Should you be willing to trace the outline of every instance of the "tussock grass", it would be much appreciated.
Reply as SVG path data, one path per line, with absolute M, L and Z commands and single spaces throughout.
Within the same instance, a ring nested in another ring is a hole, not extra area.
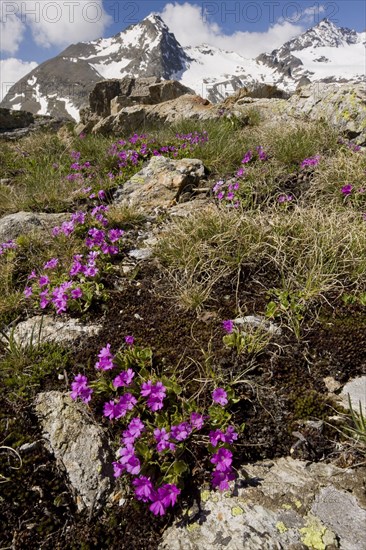
M 264 292 L 268 292 L 268 276 L 272 287 L 292 292 L 301 292 L 302 299 L 306 302 L 320 297 L 328 291 L 341 291 L 345 288 L 366 288 L 366 258 L 364 252 L 366 245 L 366 226 L 357 214 L 351 211 L 321 211 L 317 208 L 306 208 L 296 207 L 291 211 L 284 211 L 278 208 L 270 210 L 244 213 L 219 209 L 213 206 L 182 220 L 178 220 L 168 226 L 158 245 L 157 254 L 170 275 L 178 281 L 180 294 L 186 283 L 185 293 L 199 285 L 207 289 L 201 303 L 210 298 L 210 288 L 206 281 L 215 282 L 227 276 L 237 278 L 244 269 L 259 281 L 264 266 L 266 272 L 267 286 L 263 283 Z
M 349 183 L 357 190 L 366 186 L 366 154 L 355 152 L 345 148 L 339 148 L 334 155 L 323 158 L 317 167 L 315 168 L 311 186 L 304 198 L 308 202 L 316 200 L 320 203 L 344 203 L 344 197 L 341 192 L 341 188 Z
M 337 149 L 338 132 L 322 121 L 316 121 L 307 123 L 303 122 L 300 124 L 287 123 L 282 122 L 258 127 L 255 132 L 257 143 L 262 145 L 277 161 L 290 169 L 299 167 L 300 163 L 306 158 L 314 156 L 318 154 L 331 153 Z
M 115 204 L 110 206 L 106 216 L 111 227 L 126 228 L 130 228 L 140 224 L 145 220 L 145 216 L 142 212 L 131 206 L 124 205 L 120 204 Z

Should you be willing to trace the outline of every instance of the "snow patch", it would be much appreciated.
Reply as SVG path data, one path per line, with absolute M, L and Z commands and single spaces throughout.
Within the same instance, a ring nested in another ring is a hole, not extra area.
M 40 84 L 38 84 L 34 87 L 34 91 L 36 100 L 41 106 L 37 113 L 37 114 L 42 115 L 47 115 L 48 113 L 48 99 L 47 99 L 43 96 L 42 95 L 40 91 Z
M 106 79 L 121 78 L 122 73 L 122 69 L 124 69 L 132 60 L 124 58 L 119 61 L 115 61 L 93 64 L 90 66 L 99 73 L 102 77 Z
M 64 98 L 60 98 L 59 100 L 65 103 L 65 108 L 68 113 L 76 122 L 80 122 L 80 116 L 79 109 L 76 107 L 74 105 L 69 99 Z

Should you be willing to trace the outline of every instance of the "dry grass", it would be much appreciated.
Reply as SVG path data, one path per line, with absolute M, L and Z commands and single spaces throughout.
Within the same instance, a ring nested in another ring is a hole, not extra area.
M 187 303 L 187 294 L 192 291 L 192 303 L 198 288 L 203 288 L 201 304 L 210 297 L 210 290 L 214 283 L 227 276 L 237 278 L 244 269 L 260 280 L 259 272 L 265 265 L 267 286 L 263 291 L 268 291 L 268 277 L 271 277 L 271 287 L 293 292 L 300 292 L 305 301 L 317 298 L 330 290 L 340 292 L 344 289 L 366 289 L 366 258 L 364 252 L 366 245 L 366 226 L 357 214 L 351 211 L 322 211 L 315 207 L 307 208 L 296 207 L 287 211 L 276 208 L 263 212 L 245 212 L 229 211 L 212 207 L 169 225 L 158 244 L 157 253 L 162 263 L 174 279 L 179 282 L 179 295 L 184 294 Z
M 357 190 L 362 187 L 366 187 L 365 183 L 366 179 L 366 156 L 364 153 L 354 152 L 345 148 L 341 148 L 333 155 L 328 157 L 324 157 L 314 171 L 314 175 L 310 189 L 306 194 L 304 200 L 308 202 L 316 201 L 320 204 L 327 204 L 331 203 L 336 204 L 344 203 L 344 197 L 341 192 L 341 188 L 349 183 Z

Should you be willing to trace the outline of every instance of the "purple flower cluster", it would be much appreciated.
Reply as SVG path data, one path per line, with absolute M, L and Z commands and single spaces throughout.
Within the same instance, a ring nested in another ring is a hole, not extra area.
M 84 225 L 85 223 L 86 214 L 83 212 L 77 212 L 72 214 L 71 220 L 63 222 L 61 226 L 57 226 L 52 229 L 52 236 L 56 237 L 62 234 L 68 237 L 75 231 L 76 227 L 80 225 Z
M 71 385 L 72 391 L 70 395 L 73 400 L 75 400 L 79 397 L 83 402 L 87 404 L 91 400 L 91 396 L 93 391 L 88 385 L 88 381 L 87 377 L 80 374 L 78 374 L 75 378 Z
M 28 276 L 28 280 L 37 280 L 32 286 L 26 286 L 24 292 L 25 297 L 38 296 L 39 300 L 39 305 L 41 309 L 45 309 L 48 305 L 52 304 L 55 309 L 57 314 L 61 314 L 67 310 L 69 300 L 76 300 L 82 297 L 83 293 L 77 282 L 71 281 L 66 281 L 57 286 L 51 286 L 51 282 L 48 275 L 41 275 L 38 279 L 36 274 L 34 271 Z M 44 270 L 51 270 L 56 268 L 59 262 L 57 258 L 53 258 L 43 265 Z
M 104 228 L 93 227 L 88 230 L 84 243 L 88 252 L 84 254 L 77 254 L 73 256 L 73 261 L 68 271 L 69 278 L 60 284 L 55 284 L 54 280 L 60 280 L 61 267 L 58 258 L 52 258 L 44 264 L 43 271 L 47 273 L 58 269 L 59 273 L 53 276 L 48 274 L 41 274 L 37 282 L 31 286 L 27 286 L 24 291 L 24 295 L 28 298 L 33 297 L 36 301 L 39 297 L 39 308 L 44 309 L 51 304 L 58 314 L 66 312 L 69 306 L 84 297 L 83 285 L 87 283 L 87 279 L 94 279 L 98 274 L 104 258 L 118 254 L 119 250 L 118 243 L 124 234 L 122 229 L 107 229 L 108 221 L 104 216 L 108 206 L 100 205 L 94 207 L 90 214 L 91 219 L 101 224 Z M 88 214 L 80 211 L 73 214 L 70 221 L 63 222 L 61 226 L 53 228 L 52 233 L 55 238 L 61 235 L 68 237 L 73 233 L 77 227 L 83 227 L 86 223 Z M 36 279 L 37 275 L 33 272 L 27 279 Z M 61 277 L 65 278 L 64 272 Z
M 222 180 L 220 180 L 213 186 L 213 192 L 217 200 L 225 202 L 227 206 L 233 206 L 234 208 L 238 208 L 240 203 L 238 195 L 239 188 L 240 186 L 239 182 L 230 183 L 226 183 Z
M 234 324 L 233 320 L 225 320 L 223 321 L 222 322 L 222 326 L 225 332 L 229 334 L 233 332 L 234 328 Z
M 315 155 L 317 156 L 307 158 L 302 161 L 300 165 L 301 168 L 304 168 L 310 166 L 315 166 L 319 164 L 320 160 L 320 155 Z
M 108 343 L 106 346 L 101 349 L 98 355 L 99 360 L 97 362 L 95 366 L 98 370 L 105 370 L 103 371 L 109 370 L 114 368 L 113 360 L 114 358 L 110 350 L 111 345 Z
M 227 449 L 222 447 L 212 456 L 211 461 L 216 467 L 212 474 L 212 484 L 214 488 L 217 488 L 221 491 L 229 489 L 229 482 L 235 479 L 235 475 L 232 468 L 232 452 Z
M 337 142 L 343 145 L 344 145 L 354 152 L 359 152 L 362 150 L 361 146 L 357 145 L 351 141 L 348 141 L 340 137 Z
M 238 208 L 241 202 L 241 195 L 243 195 L 243 188 L 240 194 L 240 182 L 234 179 L 227 182 L 220 180 L 213 186 L 212 190 L 216 199 L 221 202 L 225 202 L 226 206 L 231 207 Z M 241 161 L 241 165 L 248 165 L 253 160 L 258 159 L 265 162 L 268 158 L 268 154 L 264 151 L 262 146 L 256 146 L 256 153 L 249 150 L 244 156 Z M 243 178 L 246 172 L 244 166 L 242 166 L 235 172 L 235 178 Z
M 226 391 L 222 388 L 216 388 L 212 393 L 212 397 L 214 402 L 221 405 L 221 406 L 225 406 L 228 402 L 228 399 Z
M 217 447 L 220 442 L 231 444 L 239 437 L 233 426 L 229 426 L 225 432 L 219 429 L 214 430 L 209 432 L 209 436 L 210 442 L 213 447 Z
M 161 382 L 141 377 L 142 369 L 137 372 L 131 366 L 114 377 L 113 384 L 106 384 L 109 371 L 113 370 L 117 364 L 133 365 L 132 361 L 142 350 L 134 345 L 134 337 L 129 335 L 124 338 L 125 342 L 121 352 L 113 356 L 109 342 L 99 352 L 96 367 L 103 382 L 101 388 L 111 387 L 115 392 L 122 392 L 103 404 L 103 415 L 110 420 L 118 420 L 124 418 L 125 423 L 121 438 L 121 445 L 118 451 L 117 458 L 113 463 L 115 478 L 127 473 L 133 477 L 132 482 L 136 499 L 149 504 L 150 511 L 156 515 L 164 515 L 168 507 L 175 505 L 180 492 L 176 484 L 189 465 L 180 459 L 190 437 L 205 427 L 208 417 L 196 411 L 190 412 L 189 421 L 178 415 L 181 420 L 169 426 L 168 422 L 171 412 L 168 408 L 164 413 L 157 414 L 164 406 L 164 400 L 169 397 L 167 387 Z M 211 461 L 215 466 L 212 476 L 213 487 L 224 490 L 235 477 L 232 466 L 232 453 L 227 447 L 235 442 L 238 436 L 234 426 L 228 426 L 226 430 L 216 429 L 209 431 L 210 450 L 213 446 Z M 173 476 L 174 483 L 166 483 L 158 487 L 145 474 L 151 471 L 150 458 L 155 465 L 161 463 L 170 468 L 169 459 L 174 465 L 182 461 L 183 471 L 177 474 L 174 467 L 168 477 Z M 79 398 L 86 403 L 90 402 L 92 391 L 86 377 L 78 374 L 72 384 L 71 398 L 75 399 Z M 222 388 L 216 388 L 212 393 L 213 402 L 223 407 L 229 402 L 227 392 Z M 169 390 L 174 392 L 174 419 L 178 412 L 175 390 Z M 98 388 L 98 382 L 93 387 Z
M 206 131 L 201 132 L 194 132 L 186 134 L 176 134 L 175 139 L 175 144 L 164 145 L 162 146 L 156 142 L 156 139 L 152 138 L 145 134 L 138 135 L 136 133 L 127 140 L 120 140 L 111 146 L 108 151 L 108 155 L 115 160 L 115 164 L 111 171 L 107 174 L 110 179 L 114 179 L 117 176 L 123 176 L 125 170 L 132 167 L 136 167 L 142 160 L 152 156 L 170 156 L 177 157 L 180 151 L 184 151 L 187 153 L 192 152 L 197 145 L 203 144 L 208 141 L 208 135 Z M 136 147 L 134 149 L 129 148 L 130 144 Z
M 290 194 L 280 194 L 277 200 L 279 204 L 285 204 L 290 202 L 293 200 L 293 196 Z
M 122 387 L 126 387 L 130 386 L 132 382 L 135 375 L 134 371 L 132 369 L 128 369 L 125 371 L 121 372 L 118 376 L 114 378 L 113 383 L 113 384 L 115 388 Z
M 166 513 L 166 509 L 170 506 L 174 506 L 181 491 L 175 484 L 165 484 L 155 490 L 150 479 L 145 476 L 140 476 L 133 480 L 132 483 L 135 489 L 135 493 L 136 499 L 145 502 L 151 502 L 150 507 L 150 511 L 155 515 L 163 515 Z
M 126 393 L 119 397 L 119 401 L 111 400 L 104 404 L 103 411 L 103 415 L 111 420 L 120 418 L 125 416 L 127 412 L 133 410 L 133 409 L 137 402 L 137 399 L 130 393 Z
M 163 408 L 163 401 L 165 397 L 166 393 L 166 389 L 162 383 L 160 382 L 153 384 L 151 380 L 147 381 L 149 382 L 144 382 L 141 386 L 141 396 L 148 397 L 147 401 L 147 405 L 150 410 L 154 412 Z
M 169 440 L 171 436 L 171 433 L 169 432 L 164 428 L 158 429 L 160 428 L 156 428 L 154 431 L 154 437 L 156 441 L 157 445 L 156 446 L 156 450 L 160 453 L 166 450 L 174 451 L 176 447 L 175 443 L 173 443 Z
M 12 240 L 9 240 L 0 244 L 0 255 L 3 255 L 6 251 L 17 248 L 17 244 Z
M 264 151 L 262 146 L 260 145 L 261 146 L 257 146 L 256 149 L 258 156 L 258 157 L 261 161 L 265 161 L 268 160 L 268 156 L 266 152 Z
M 246 164 L 250 162 L 253 158 L 253 154 L 251 150 L 249 150 L 244 156 L 242 160 L 241 161 L 242 164 Z
M 118 461 L 113 462 L 114 472 L 114 477 L 119 477 L 122 473 L 127 472 L 132 475 L 139 475 L 141 468 L 141 463 L 139 458 L 135 454 L 135 450 L 133 444 L 126 444 L 125 446 L 120 448 L 118 452 L 120 457 Z
M 351 194 L 353 190 L 353 186 L 351 184 L 347 184 L 341 188 L 341 193 L 345 196 L 351 195 Z

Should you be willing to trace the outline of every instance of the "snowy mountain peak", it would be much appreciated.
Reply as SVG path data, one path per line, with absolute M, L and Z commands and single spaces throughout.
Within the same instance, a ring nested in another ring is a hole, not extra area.
M 121 79 L 125 77 L 159 77 L 163 79 L 175 79 L 213 102 L 220 101 L 245 86 L 276 85 L 286 92 L 293 92 L 297 87 L 315 81 L 339 82 L 364 80 L 365 34 L 337 26 L 328 19 L 324 19 L 314 26 L 270 53 L 262 54 L 255 59 L 247 59 L 241 51 L 226 51 L 211 44 L 203 44 L 193 47 L 182 47 L 158 13 L 152 13 L 138 23 L 130 26 L 114 36 L 71 45 L 57 56 L 43 63 L 15 84 L 4 98 L 1 106 L 17 109 L 25 109 L 37 114 L 51 114 L 78 118 L 78 110 L 88 104 L 88 97 L 97 82 L 106 79 Z
M 169 31 L 168 27 L 158 13 L 153 12 L 144 19 L 139 23 L 142 24 L 148 21 L 161 28 L 162 29 Z
M 299 36 L 285 43 L 280 49 L 290 51 L 299 50 L 310 47 L 324 47 L 328 46 L 333 47 L 339 47 L 357 43 L 359 38 L 357 33 L 353 30 L 337 26 L 327 18 L 325 18 L 316 25 L 303 33 Z

